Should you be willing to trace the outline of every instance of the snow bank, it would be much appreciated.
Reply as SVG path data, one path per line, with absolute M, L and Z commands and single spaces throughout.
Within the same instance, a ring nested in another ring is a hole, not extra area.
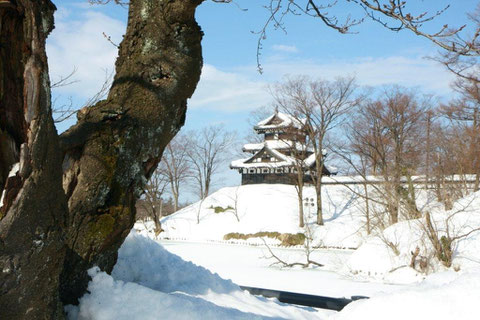
M 462 274 L 449 271 L 431 275 L 419 285 L 395 293 L 376 296 L 368 300 L 361 300 L 350 304 L 338 314 L 331 316 L 331 320 L 358 319 L 378 320 L 433 319 L 437 320 L 448 319 L 460 319 L 464 320 L 477 319 L 480 309 L 478 303 L 480 295 L 480 269 L 473 269 Z
M 119 251 L 119 259 L 111 276 L 94 268 L 88 271 L 93 280 L 89 283 L 88 292 L 80 300 L 79 306 L 67 306 L 66 310 L 70 320 L 96 319 L 100 320 L 145 319 L 311 319 L 324 318 L 331 313 L 319 311 L 312 308 L 305 308 L 286 305 L 275 301 L 252 296 L 231 282 L 225 280 L 203 268 L 185 261 L 163 249 L 161 245 L 142 236 L 131 233 Z
M 412 254 L 418 247 L 420 256 L 427 264 L 426 269 L 422 273 L 430 273 L 446 269 L 435 256 L 432 244 L 427 235 L 425 217 L 419 219 L 400 222 L 387 228 L 379 235 L 371 237 L 353 253 L 347 265 L 348 270 L 352 273 L 394 282 L 408 281 L 404 275 L 410 274 L 410 281 L 419 281 L 422 277 L 412 269 L 408 271 L 400 270 L 409 266 L 412 258 Z M 431 217 L 433 226 L 438 233 L 438 237 L 447 236 L 458 239 L 452 242 L 453 257 L 452 268 L 459 270 L 477 267 L 480 261 L 480 231 L 474 231 L 480 228 L 480 192 L 476 192 L 456 202 L 451 210 L 446 211 L 438 207 L 432 208 Z
M 98 269 L 91 269 L 89 273 L 92 279 L 88 287 L 90 293 L 83 297 L 80 302 L 79 311 L 70 311 L 74 308 L 70 307 L 69 319 L 75 319 L 75 314 L 81 319 L 161 319 L 250 319 L 249 315 L 245 314 L 234 309 L 223 308 L 202 299 L 178 293 L 168 294 L 158 291 L 150 289 L 139 284 L 117 280 L 103 272 L 99 272 Z
M 165 250 L 162 246 L 155 242 L 144 237 L 139 236 L 131 233 L 120 249 L 118 261 L 113 270 L 112 275 L 115 279 L 127 282 L 134 282 L 146 287 L 159 291 L 168 293 L 179 291 L 192 295 L 205 294 L 210 290 L 219 293 L 228 293 L 239 289 L 239 287 L 230 281 L 225 280 L 205 269 L 197 266 L 190 262 L 185 262 L 179 257 Z

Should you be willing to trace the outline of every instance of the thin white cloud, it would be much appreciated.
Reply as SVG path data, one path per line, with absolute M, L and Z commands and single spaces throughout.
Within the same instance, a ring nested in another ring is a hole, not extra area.
M 193 96 L 188 105 L 193 108 L 202 108 L 210 110 L 235 111 L 253 109 L 266 104 L 271 100 L 266 90 L 266 82 L 251 79 L 246 75 L 222 71 L 211 65 L 205 64 L 202 70 L 201 79 Z
M 348 60 L 339 60 L 331 62 L 319 63 L 307 60 L 287 60 L 271 62 L 266 62 L 263 67 L 266 76 L 271 79 L 279 79 L 286 74 L 302 74 L 325 79 L 332 79 L 339 76 L 344 76 L 355 75 L 360 85 L 373 86 L 379 86 L 392 84 L 396 84 L 408 87 L 417 87 L 423 91 L 439 95 L 444 95 L 451 92 L 450 85 L 454 77 L 439 64 L 434 61 L 423 58 L 419 56 L 415 57 L 392 56 L 388 57 L 373 58 L 371 57 Z
M 281 45 L 277 44 L 272 46 L 272 49 L 275 51 L 290 53 L 298 53 L 299 51 L 297 47 L 288 45 Z
M 110 37 L 115 44 L 120 42 L 126 27 L 123 22 L 115 19 L 93 10 L 87 10 L 74 16 L 70 10 L 60 7 L 55 16 L 56 20 L 55 27 L 47 42 L 47 54 L 49 61 L 50 75 L 53 82 L 69 74 L 75 67 L 77 70 L 73 79 L 78 80 L 78 82 L 68 86 L 55 89 L 57 94 L 66 96 L 71 95 L 86 99 L 94 95 L 100 88 L 105 78 L 105 70 L 113 71 L 118 49 L 105 39 L 103 32 Z
M 423 92 L 445 97 L 451 94 L 450 84 L 453 79 L 452 75 L 435 62 L 421 57 L 412 57 L 392 56 L 394 57 L 370 58 L 359 58 L 354 60 L 336 61 L 329 63 L 317 63 L 307 60 L 287 60 L 267 62 L 263 65 L 264 75 L 259 75 L 254 66 L 240 67 L 228 72 L 220 70 L 211 65 L 205 65 L 202 72 L 202 76 L 194 95 L 189 103 L 189 107 L 224 112 L 247 111 L 271 103 L 271 98 L 267 90 L 268 84 L 281 80 L 284 75 L 307 75 L 313 78 L 333 79 L 339 76 L 349 76 L 354 75 L 360 85 L 376 87 L 395 84 L 411 88 L 415 87 Z

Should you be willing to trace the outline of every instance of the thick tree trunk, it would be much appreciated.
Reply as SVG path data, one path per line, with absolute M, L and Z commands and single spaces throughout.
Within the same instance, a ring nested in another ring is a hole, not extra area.
M 322 179 L 324 166 L 323 157 L 323 144 L 321 144 L 319 149 L 321 155 L 319 156 L 317 155 L 316 167 L 317 175 L 315 180 L 314 181 L 315 184 L 316 198 L 317 209 L 316 220 L 317 225 L 324 225 L 323 213 L 322 198 Z
M 60 143 L 51 117 L 49 83 L 45 44 L 46 37 L 53 27 L 54 5 L 48 0 L 14 0 L 0 2 L 0 187 L 4 195 L 0 208 L 0 319 L 54 319 L 63 317 L 60 299 L 65 303 L 74 303 L 85 291 L 88 282 L 87 269 L 95 264 L 110 272 L 116 261 L 118 248 L 131 229 L 135 219 L 135 202 L 142 191 L 144 183 L 154 170 L 166 145 L 184 123 L 186 101 L 192 95 L 200 76 L 202 61 L 200 44 L 202 33 L 194 18 L 195 9 L 203 0 L 131 0 L 127 32 L 121 45 L 116 66 L 117 73 L 108 98 L 95 106 L 79 111 L 77 124 L 61 136 Z M 10 170 L 19 161 L 19 172 Z
M 0 6 L 0 154 L 0 186 L 4 196 L 1 204 L 0 217 L 0 319 L 52 319 L 63 318 L 62 306 L 59 302 L 58 285 L 65 252 L 63 233 L 67 211 L 66 199 L 62 189 L 61 156 L 58 145 L 58 138 L 51 115 L 49 79 L 45 46 L 45 39 L 53 27 L 53 13 L 56 7 L 48 0 L 31 1 L 25 0 L 17 0 L 9 4 L 4 2 Z M 8 179 L 6 175 L 18 161 L 19 171 L 13 170 Z
M 67 257 L 61 279 L 62 287 L 62 299 L 64 303 L 75 303 L 85 290 L 88 280 L 87 269 L 96 264 L 109 273 L 116 262 L 118 248 L 133 226 L 135 215 L 135 203 L 143 189 L 143 185 L 156 167 L 165 147 L 184 122 L 187 100 L 193 93 L 200 76 L 202 61 L 200 40 L 202 33 L 194 18 L 195 9 L 203 0 L 177 0 L 169 1 L 147 0 L 130 0 L 127 32 L 119 50 L 119 57 L 116 63 L 116 74 L 108 99 L 78 113 L 78 123 L 61 136 L 61 144 L 64 151 L 64 189 L 67 195 L 69 210 L 67 240 Z

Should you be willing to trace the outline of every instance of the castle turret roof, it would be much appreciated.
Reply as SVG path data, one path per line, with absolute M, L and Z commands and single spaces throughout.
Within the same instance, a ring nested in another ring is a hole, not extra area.
M 304 121 L 297 119 L 291 115 L 279 112 L 277 112 L 265 119 L 257 123 L 253 128 L 257 131 L 285 128 L 291 127 L 299 129 L 302 129 L 304 125 Z

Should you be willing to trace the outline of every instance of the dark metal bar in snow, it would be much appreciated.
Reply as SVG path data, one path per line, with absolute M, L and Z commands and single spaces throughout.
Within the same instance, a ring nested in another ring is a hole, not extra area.
M 269 298 L 277 298 L 280 302 L 299 305 L 312 307 L 333 310 L 338 311 L 342 310 L 345 306 L 353 301 L 361 299 L 368 299 L 368 297 L 362 296 L 354 296 L 350 299 L 342 298 L 335 298 L 329 297 L 304 294 L 282 291 L 259 288 L 240 286 L 241 290 L 246 290 L 250 293 L 254 295 L 260 295 Z

